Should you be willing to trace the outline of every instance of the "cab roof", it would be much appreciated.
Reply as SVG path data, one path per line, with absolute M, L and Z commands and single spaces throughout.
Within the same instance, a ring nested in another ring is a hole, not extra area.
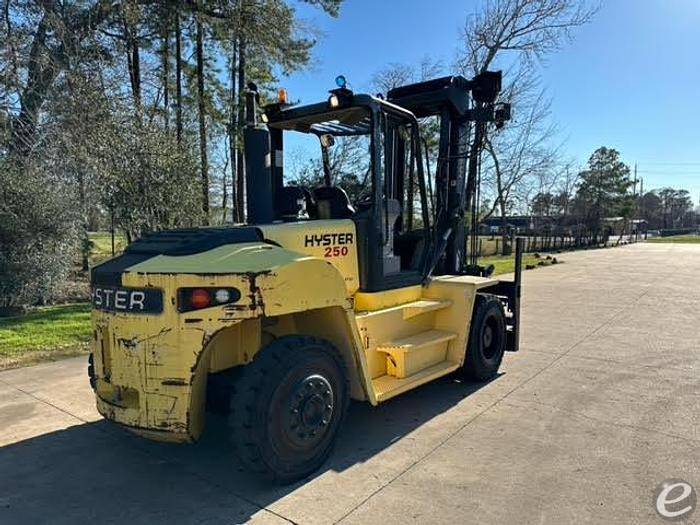
M 266 113 L 268 120 L 267 124 L 271 128 L 309 133 L 318 135 L 327 134 L 338 136 L 366 135 L 370 133 L 371 127 L 371 112 L 376 111 L 383 111 L 415 121 L 413 113 L 406 109 L 386 101 L 366 94 L 354 95 L 343 101 L 341 106 L 337 108 L 331 108 L 328 101 L 307 105 L 282 108 L 275 107 Z

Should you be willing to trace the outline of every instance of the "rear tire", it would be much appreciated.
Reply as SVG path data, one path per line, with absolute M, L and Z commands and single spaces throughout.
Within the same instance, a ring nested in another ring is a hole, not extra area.
M 497 297 L 489 295 L 477 295 L 475 307 L 470 330 L 470 334 L 465 361 L 462 370 L 463 374 L 470 379 L 482 382 L 487 381 L 495 377 L 502 362 L 506 343 L 506 330 L 505 315 L 502 303 Z
M 237 455 L 248 470 L 259 473 L 280 483 L 289 483 L 306 477 L 321 467 L 331 452 L 349 403 L 349 384 L 343 360 L 338 351 L 328 341 L 308 336 L 287 336 L 277 339 L 261 350 L 252 363 L 244 367 L 231 400 L 230 431 Z
M 88 355 L 88 365 L 87 369 L 89 380 L 90 385 L 93 390 L 97 389 L 96 388 L 96 377 L 94 363 L 94 356 L 92 352 Z

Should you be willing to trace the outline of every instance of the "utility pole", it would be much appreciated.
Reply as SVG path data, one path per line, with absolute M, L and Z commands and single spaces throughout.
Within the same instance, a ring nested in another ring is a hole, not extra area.
M 634 169 L 633 192 L 634 205 L 633 210 L 633 219 L 632 219 L 634 227 L 635 243 L 638 239 L 639 222 L 634 222 L 638 220 L 638 206 L 637 185 L 638 181 L 637 176 L 637 164 L 635 161 Z

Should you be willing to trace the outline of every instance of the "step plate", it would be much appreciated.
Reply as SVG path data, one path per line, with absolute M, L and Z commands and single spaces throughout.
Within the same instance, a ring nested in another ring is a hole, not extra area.
M 430 300 L 424 299 L 409 303 L 403 306 L 403 315 L 404 321 L 418 315 L 443 309 L 450 307 L 452 305 L 452 301 L 446 300 Z
M 386 375 L 376 378 L 372 382 L 377 402 L 381 402 L 401 394 L 428 382 L 451 373 L 459 368 L 458 364 L 448 361 L 444 361 L 405 378 L 399 378 L 392 376 Z
M 387 354 L 387 374 L 399 378 L 405 378 L 445 360 L 447 355 L 448 343 L 456 337 L 455 333 L 438 330 L 428 330 L 411 336 L 380 345 L 377 350 Z

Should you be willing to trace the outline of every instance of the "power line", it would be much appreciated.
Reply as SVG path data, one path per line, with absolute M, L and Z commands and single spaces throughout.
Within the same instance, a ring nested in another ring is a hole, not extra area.
M 661 169 L 657 170 L 653 170 L 639 169 L 638 171 L 639 173 L 656 174 L 680 175 L 700 175 L 700 171 L 685 171 L 665 170 Z
M 700 165 L 700 161 L 686 161 L 682 162 L 668 161 L 637 161 L 641 164 L 662 165 L 675 165 L 682 166 L 686 165 L 693 166 Z

